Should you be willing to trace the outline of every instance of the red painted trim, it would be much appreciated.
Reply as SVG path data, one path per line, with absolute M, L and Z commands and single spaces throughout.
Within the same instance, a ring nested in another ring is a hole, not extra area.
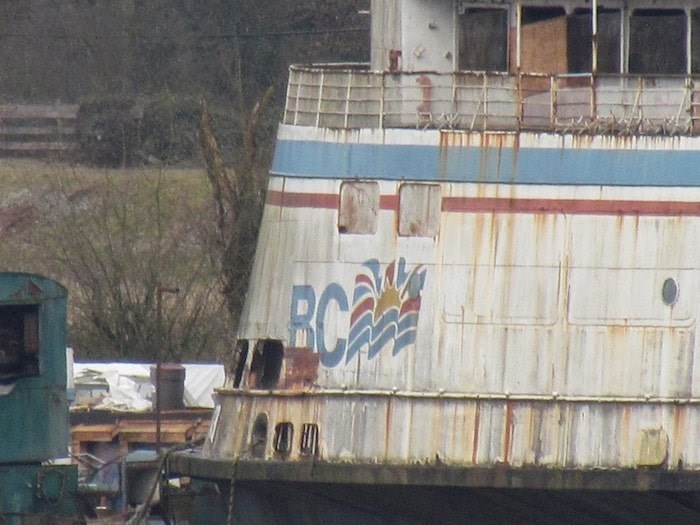
M 399 203 L 399 199 L 398 195 L 380 195 L 380 209 L 387 210 L 398 210 Z
M 283 192 L 272 190 L 267 192 L 266 202 L 268 204 L 285 207 L 293 207 L 338 209 L 339 205 L 339 195 L 335 194 L 304 193 L 294 192 Z
M 468 213 L 541 213 L 546 214 L 561 213 L 591 215 L 613 215 L 700 216 L 700 202 L 680 201 L 601 200 L 587 199 L 546 199 L 462 197 L 442 197 L 442 211 Z M 339 195 L 333 194 L 293 193 L 273 190 L 267 192 L 267 203 L 274 206 L 339 209 Z M 380 200 L 380 209 L 397 211 L 399 207 L 399 195 L 381 195 Z
M 442 210 L 449 212 L 490 212 L 513 213 L 556 213 L 606 215 L 623 215 L 700 216 L 700 202 L 664 201 L 601 200 L 585 199 L 525 199 L 445 197 L 442 201 Z

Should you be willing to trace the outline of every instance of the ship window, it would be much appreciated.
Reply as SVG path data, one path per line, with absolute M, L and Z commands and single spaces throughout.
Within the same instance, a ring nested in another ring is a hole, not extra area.
M 576 9 L 573 14 L 569 16 L 567 28 L 567 39 L 568 71 L 572 73 L 586 73 L 592 71 L 592 11 L 588 9 Z M 598 28 L 597 41 L 598 45 L 597 62 L 597 71 L 605 73 L 616 73 L 620 71 L 620 36 L 621 14 L 620 10 L 606 9 L 599 8 L 597 16 L 598 22 Z
M 276 386 L 280 377 L 283 358 L 283 346 L 280 340 L 264 340 L 257 343 L 251 364 L 251 377 L 254 388 L 270 389 Z
M 692 71 L 695 74 L 700 73 L 700 10 L 693 10 L 691 16 L 691 40 L 692 38 L 691 49 Z
M 440 226 L 441 208 L 441 191 L 439 185 L 417 184 L 404 184 L 400 187 L 399 204 L 400 211 L 399 224 L 399 235 L 404 236 L 433 237 L 438 235 Z
M 469 8 L 459 15 L 459 69 L 470 71 L 507 71 L 508 65 L 508 13 L 506 9 L 498 8 Z
M 683 10 L 642 9 L 636 9 L 630 19 L 629 63 L 629 72 L 639 74 L 684 74 L 686 70 L 686 19 Z
M 11 306 L 0 306 L 0 382 L 14 380 L 21 377 L 35 376 L 39 375 L 39 305 L 13 305 Z
M 355 234 L 376 234 L 377 226 L 380 196 L 378 182 L 345 182 L 341 184 L 340 197 L 340 206 L 338 218 L 338 229 L 340 233 Z
M 264 457 L 267 442 L 268 422 L 268 416 L 264 413 L 260 413 L 256 418 L 252 429 L 250 450 L 253 457 L 260 458 Z
M 288 456 L 291 452 L 293 441 L 293 437 L 294 431 L 292 422 L 284 422 L 276 425 L 273 446 L 275 452 L 279 455 L 284 457 Z
M 316 457 L 318 454 L 319 430 L 317 424 L 305 423 L 302 427 L 302 433 L 300 447 L 300 452 L 303 457 Z
M 563 8 L 543 7 L 522 7 L 521 48 L 521 71 L 552 74 L 568 72 L 567 47 L 567 17 Z
M 667 278 L 664 282 L 662 286 L 662 299 L 665 304 L 669 306 L 673 305 L 677 302 L 678 298 L 678 290 L 679 292 L 678 283 L 672 278 Z

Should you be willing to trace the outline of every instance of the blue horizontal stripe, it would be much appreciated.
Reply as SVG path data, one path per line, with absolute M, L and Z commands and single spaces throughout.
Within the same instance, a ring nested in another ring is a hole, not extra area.
M 543 148 L 444 147 L 415 145 L 354 144 L 314 141 L 290 141 L 280 140 L 277 144 L 271 172 L 276 175 L 311 178 L 378 179 L 453 182 L 478 182 L 515 184 L 646 186 L 700 186 L 700 150 L 664 151 L 615 149 Z

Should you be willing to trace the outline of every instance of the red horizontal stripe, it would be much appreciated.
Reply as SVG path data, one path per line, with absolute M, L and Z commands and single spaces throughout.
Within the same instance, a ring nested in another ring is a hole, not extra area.
M 380 195 L 380 209 L 389 210 L 397 210 L 399 205 L 399 199 L 398 195 Z
M 337 209 L 339 206 L 339 195 L 335 194 L 304 193 L 292 192 L 284 192 L 273 190 L 267 192 L 266 201 L 268 204 L 285 207 L 323 208 L 330 209 Z
M 608 215 L 649 215 L 672 216 L 681 215 L 700 216 L 700 202 L 658 201 L 606 200 L 552 199 L 525 199 L 445 197 L 442 201 L 442 210 L 450 212 L 490 212 L 513 213 L 558 213 Z
M 559 213 L 601 215 L 645 215 L 668 216 L 700 216 L 700 202 L 682 201 L 651 201 L 629 200 L 554 199 L 500 198 L 466 197 L 442 197 L 442 211 L 449 212 L 476 213 Z M 274 190 L 267 193 L 267 203 L 278 206 L 335 209 L 339 207 L 339 195 L 333 194 L 300 193 L 284 192 Z M 380 200 L 380 209 L 398 211 L 399 203 L 398 195 L 381 195 Z

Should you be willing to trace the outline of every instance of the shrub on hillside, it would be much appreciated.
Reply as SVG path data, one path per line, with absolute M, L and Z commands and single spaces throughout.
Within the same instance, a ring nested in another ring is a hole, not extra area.
M 201 111 L 198 101 L 194 97 L 165 95 L 148 101 L 144 108 L 142 131 L 143 131 L 143 151 L 147 158 L 153 159 L 170 164 L 191 159 L 197 152 L 197 128 Z
M 143 111 L 141 107 L 134 99 L 122 97 L 98 97 L 82 103 L 79 110 L 77 120 L 77 129 L 81 160 L 88 164 L 104 167 L 127 167 L 139 163 L 141 147 L 141 123 L 143 115 Z

